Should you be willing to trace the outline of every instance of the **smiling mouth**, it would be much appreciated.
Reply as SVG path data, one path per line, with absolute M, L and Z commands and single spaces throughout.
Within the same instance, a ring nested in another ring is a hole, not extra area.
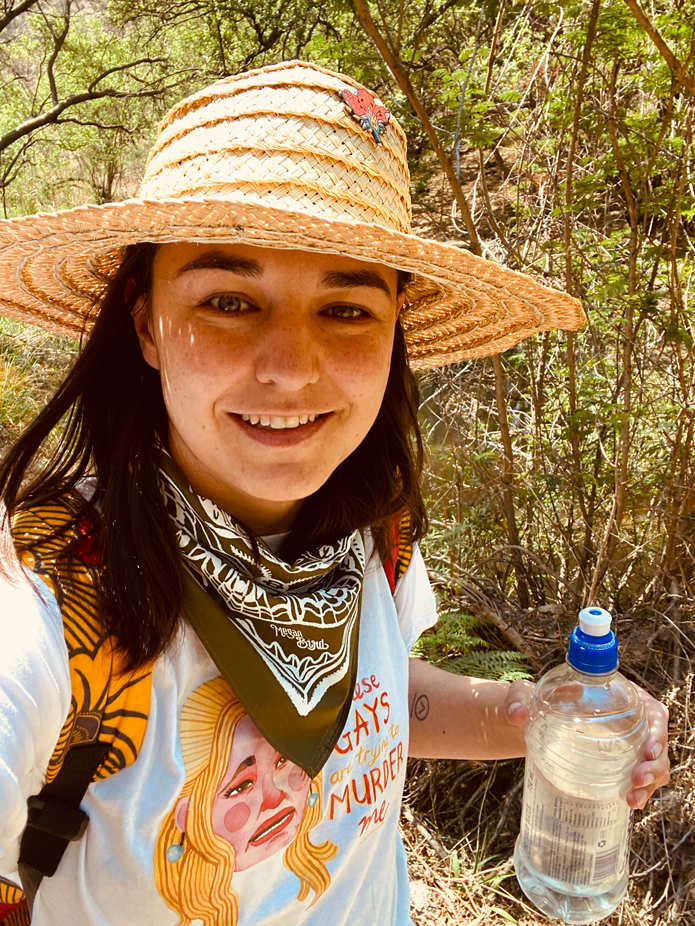
M 258 830 L 248 841 L 248 846 L 258 846 L 264 844 L 269 841 L 285 829 L 296 812 L 294 808 L 279 813 Z
M 284 417 L 276 416 L 245 414 L 241 414 L 240 417 L 243 422 L 261 430 L 275 430 L 294 429 L 307 424 L 319 420 L 325 416 L 322 414 L 305 414 L 297 416 Z

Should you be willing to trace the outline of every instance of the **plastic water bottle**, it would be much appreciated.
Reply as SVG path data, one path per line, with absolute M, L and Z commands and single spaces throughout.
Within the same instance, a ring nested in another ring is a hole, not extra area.
M 636 688 L 617 671 L 617 641 L 610 629 L 611 614 L 593 606 L 579 612 L 579 625 L 571 634 L 566 664 L 555 667 L 541 678 L 532 692 L 525 732 L 527 751 L 521 829 L 515 848 L 514 863 L 518 881 L 527 897 L 545 914 L 575 924 L 591 923 L 614 912 L 627 889 L 632 812 L 624 799 L 631 786 L 631 772 L 640 759 L 647 728 L 644 708 Z

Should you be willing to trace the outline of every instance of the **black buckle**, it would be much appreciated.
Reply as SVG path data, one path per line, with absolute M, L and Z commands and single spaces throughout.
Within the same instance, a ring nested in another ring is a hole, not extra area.
M 89 820 L 88 815 L 80 809 L 48 800 L 43 799 L 38 796 L 32 796 L 27 799 L 28 813 L 28 825 L 45 833 L 70 841 L 75 841 L 81 838 L 87 827 Z

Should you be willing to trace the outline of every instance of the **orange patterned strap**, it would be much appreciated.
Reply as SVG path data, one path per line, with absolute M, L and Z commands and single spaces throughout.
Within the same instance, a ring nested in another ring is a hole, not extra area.
M 30 919 L 28 908 L 22 890 L 11 882 L 0 877 L 0 922 L 5 926 L 28 926 Z
M 397 583 L 407 569 L 412 559 L 413 551 L 413 545 L 411 539 L 411 519 L 410 512 L 404 509 L 401 513 L 398 523 L 398 548 L 395 566 L 395 582 Z
M 12 532 L 21 562 L 43 580 L 55 596 L 61 613 L 68 652 L 72 694 L 69 712 L 47 770 L 47 784 L 55 778 L 69 750 L 75 745 L 98 742 L 110 745 L 106 757 L 94 774 L 93 779 L 104 778 L 132 763 L 136 758 L 144 737 L 150 705 L 152 664 L 132 673 L 121 672 L 121 656 L 115 649 L 114 640 L 105 633 L 100 622 L 97 586 L 100 560 L 97 533 L 93 519 L 85 515 L 86 502 L 78 492 L 70 492 L 56 500 L 19 512 L 13 520 Z
M 390 550 L 389 555 L 383 565 L 392 595 L 394 594 L 397 583 L 407 569 L 412 559 L 413 547 L 411 536 L 411 517 L 409 512 L 404 509 L 394 518 L 390 528 Z

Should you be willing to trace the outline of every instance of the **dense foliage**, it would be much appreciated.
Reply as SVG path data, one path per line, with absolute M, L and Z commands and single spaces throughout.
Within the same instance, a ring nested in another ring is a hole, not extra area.
M 435 528 L 427 545 L 432 564 L 447 574 L 487 576 L 486 596 L 495 588 L 499 606 L 545 606 L 560 601 L 573 608 L 593 595 L 620 612 L 641 604 L 673 610 L 690 589 L 693 467 L 690 452 L 695 424 L 691 411 L 693 333 L 690 300 L 695 210 L 692 157 L 693 101 L 622 0 L 559 3 L 509 0 L 478 5 L 464 0 L 379 1 L 372 14 L 449 148 L 487 254 L 580 296 L 590 314 L 590 324 L 575 337 L 552 334 L 521 345 L 504 356 L 507 423 L 501 417 L 488 362 L 464 364 L 424 377 L 432 451 L 438 456 L 430 484 Z M 380 92 L 409 133 L 416 226 L 426 233 L 467 242 L 419 125 L 348 3 L 338 0 L 318 5 L 302 0 L 172 0 L 166 5 L 144 0 L 5 0 L 0 25 L 0 188 L 5 215 L 131 196 L 159 116 L 173 100 L 219 76 L 296 55 L 352 73 Z M 652 5 L 652 20 L 678 58 L 687 65 L 693 53 L 693 0 L 664 0 Z
M 501 380 L 488 360 L 464 363 L 422 376 L 423 420 L 432 456 L 427 488 L 433 525 L 424 547 L 447 614 L 436 634 L 420 643 L 423 656 L 461 672 L 518 674 L 524 667 L 486 647 L 522 650 L 534 670 L 560 657 L 563 638 L 579 606 L 594 599 L 619 614 L 624 666 L 654 690 L 689 699 L 691 682 L 695 493 L 695 293 L 695 170 L 692 141 L 695 103 L 683 73 L 668 64 L 624 0 L 375 0 L 370 6 L 377 27 L 402 65 L 454 163 L 485 254 L 582 299 L 590 323 L 574 336 L 554 332 L 525 342 L 503 355 Z M 351 73 L 378 92 L 409 134 L 415 229 L 466 246 L 469 236 L 419 122 L 347 0 L 1 0 L 0 13 L 0 191 L 5 216 L 131 196 L 161 115 L 174 100 L 222 75 L 296 56 Z M 4 382 L 0 442 L 21 428 L 50 377 L 59 375 L 55 341 L 5 323 L 0 344 L 0 383 Z M 682 921 L 693 873 L 678 861 L 650 864 L 658 839 L 647 826 L 641 911 L 657 921 Z M 677 59 L 695 74 L 695 0 L 653 0 L 645 12 Z M 676 845 L 685 801 L 673 815 L 661 804 L 658 838 Z M 682 735 L 681 770 L 689 769 L 692 734 L 686 710 L 676 712 Z M 37 373 L 30 357 L 48 362 Z

